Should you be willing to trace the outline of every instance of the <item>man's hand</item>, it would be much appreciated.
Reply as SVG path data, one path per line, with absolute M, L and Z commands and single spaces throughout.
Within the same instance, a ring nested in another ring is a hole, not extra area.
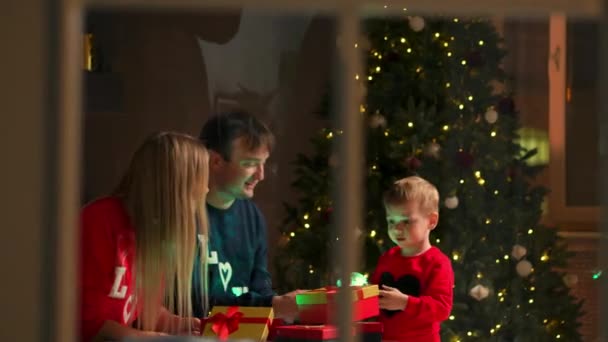
M 305 292 L 301 290 L 296 290 L 285 294 L 281 296 L 277 296 L 273 297 L 272 304 L 276 319 L 277 318 L 283 319 L 287 323 L 292 323 L 297 317 L 298 313 L 298 309 L 295 298 L 296 298 L 296 294 Z
M 382 285 L 379 294 L 379 305 L 380 309 L 391 310 L 403 310 L 406 308 L 408 301 L 408 295 L 402 293 L 397 289 L 386 285 Z

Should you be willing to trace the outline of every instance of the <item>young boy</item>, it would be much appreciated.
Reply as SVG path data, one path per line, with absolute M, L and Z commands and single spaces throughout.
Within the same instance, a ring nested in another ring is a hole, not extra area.
M 454 277 L 450 259 L 438 249 L 430 244 L 429 233 L 438 223 L 438 209 L 439 195 L 435 186 L 420 177 L 408 177 L 398 181 L 385 193 L 384 198 L 389 237 L 397 245 L 381 256 L 371 281 L 380 286 L 380 306 L 381 312 L 379 320 L 384 323 L 384 333 L 383 340 L 417 342 L 439 342 L 440 323 L 448 318 L 452 307 Z

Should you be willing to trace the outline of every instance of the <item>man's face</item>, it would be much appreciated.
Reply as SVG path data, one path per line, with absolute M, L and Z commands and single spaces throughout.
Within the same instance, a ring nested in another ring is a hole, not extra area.
M 262 146 L 253 150 L 249 150 L 244 137 L 240 137 L 233 142 L 230 160 L 225 160 L 221 156 L 217 155 L 211 166 L 213 170 L 213 179 L 212 191 L 221 192 L 223 199 L 230 200 L 253 197 L 255 188 L 258 182 L 264 180 L 264 167 L 269 155 L 269 151 L 267 146 Z

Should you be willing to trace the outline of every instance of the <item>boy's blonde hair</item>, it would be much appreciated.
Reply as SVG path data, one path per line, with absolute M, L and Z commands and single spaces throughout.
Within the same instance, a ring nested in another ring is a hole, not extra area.
M 385 205 L 401 205 L 408 201 L 418 201 L 421 210 L 427 213 L 434 212 L 438 212 L 439 206 L 439 194 L 437 188 L 432 184 L 423 178 L 416 176 L 410 176 L 396 181 L 384 194 L 384 201 Z
M 183 317 L 192 317 L 191 295 L 192 291 L 192 277 L 197 244 L 197 234 L 208 237 L 208 226 L 205 206 L 209 171 L 207 150 L 197 139 L 184 134 L 169 132 L 161 132 L 150 136 L 135 153 L 128 169 L 115 193 L 122 198 L 135 228 L 136 243 L 135 268 L 135 293 L 139 315 L 138 320 L 139 328 L 146 330 L 158 330 L 156 325 L 159 315 L 160 304 L 164 304 L 167 309 Z M 206 244 L 202 243 L 200 280 L 205 308 L 207 300 Z M 169 331 L 188 330 L 190 327 L 161 327 Z

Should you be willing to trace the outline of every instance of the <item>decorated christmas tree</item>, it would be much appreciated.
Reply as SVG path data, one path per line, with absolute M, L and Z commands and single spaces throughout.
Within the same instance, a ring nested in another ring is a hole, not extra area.
M 581 341 L 578 331 L 581 305 L 570 293 L 566 274 L 562 272 L 570 255 L 554 228 L 541 225 L 543 199 L 549 191 L 531 182 L 542 168 L 530 165 L 529 160 L 537 151 L 520 146 L 518 113 L 501 64 L 506 53 L 495 27 L 488 20 L 455 18 L 424 18 L 415 16 L 404 19 L 373 19 L 365 22 L 364 36 L 356 48 L 364 54 L 364 74 L 353 76 L 359 83 L 364 94 L 358 115 L 363 115 L 366 121 L 366 170 L 364 182 L 364 225 L 359 232 L 364 250 L 359 272 L 370 275 L 380 254 L 393 246 L 387 234 L 381 193 L 395 180 L 413 174 L 426 178 L 438 187 L 441 196 L 440 223 L 432 233 L 431 242 L 452 258 L 455 275 L 454 302 L 451 318 L 442 324 L 442 341 Z M 293 184 L 301 196 L 297 205 L 286 205 L 287 217 L 275 262 L 279 285 L 285 290 L 297 288 L 314 288 L 335 282 L 331 259 L 336 234 L 332 224 L 333 201 L 331 195 L 333 170 L 341 161 L 332 151 L 333 144 L 339 140 L 343 131 L 327 119 L 327 126 L 313 138 L 314 152 L 310 155 L 299 155 L 296 160 L 297 178 Z

